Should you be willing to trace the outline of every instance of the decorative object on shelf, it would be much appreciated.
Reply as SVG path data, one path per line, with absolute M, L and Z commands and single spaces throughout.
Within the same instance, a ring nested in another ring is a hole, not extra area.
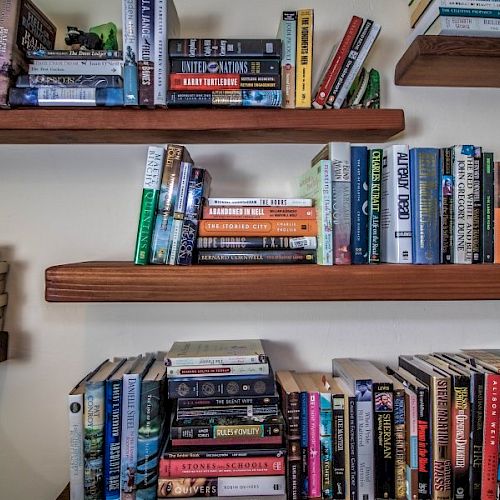
M 85 32 L 81 30 L 74 26 L 67 26 L 67 34 L 65 40 L 66 45 L 70 46 L 72 50 L 78 50 L 82 49 L 93 50 L 100 50 L 104 48 L 103 40 L 101 38 L 98 34 L 90 32 Z

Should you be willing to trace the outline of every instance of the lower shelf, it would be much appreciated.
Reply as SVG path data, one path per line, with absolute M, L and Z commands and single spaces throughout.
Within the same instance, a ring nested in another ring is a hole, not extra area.
M 50 302 L 167 302 L 300 301 L 400 300 L 500 300 L 500 265 L 487 264 L 475 265 L 441 265 L 429 266 L 384 264 L 354 266 L 285 265 L 177 266 L 137 266 L 130 262 L 83 262 L 56 266 L 46 269 L 46 300 Z

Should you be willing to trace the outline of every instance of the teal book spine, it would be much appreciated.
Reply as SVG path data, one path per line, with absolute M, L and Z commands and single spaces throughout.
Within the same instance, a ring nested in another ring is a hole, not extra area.
M 333 425 L 332 406 L 332 400 L 331 393 L 327 392 L 322 392 L 319 394 L 320 398 L 320 443 L 321 479 L 322 499 L 333 499 L 333 474 L 333 451 L 332 438 L 333 434 L 332 429 Z
M 144 265 L 148 263 L 151 244 L 151 241 L 159 195 L 163 167 L 164 153 L 164 147 L 150 146 L 148 149 L 143 187 L 140 213 L 135 250 L 134 263 Z
M 485 9 L 453 7 L 440 7 L 439 12 L 441 16 L 475 17 L 486 18 L 500 18 L 500 8 L 490 9 Z

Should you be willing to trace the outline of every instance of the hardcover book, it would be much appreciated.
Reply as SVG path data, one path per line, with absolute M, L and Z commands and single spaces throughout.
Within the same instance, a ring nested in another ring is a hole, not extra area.
M 368 263 L 368 151 L 366 146 L 351 146 L 351 165 L 352 169 L 351 178 L 351 241 L 350 245 L 351 249 L 351 260 L 352 264 L 363 264 Z
M 283 108 L 295 108 L 296 82 L 296 77 L 295 73 L 296 69 L 297 32 L 297 11 L 283 11 L 278 33 L 278 37 L 282 42 L 281 77 L 283 97 Z
M 258 237 L 232 236 L 230 237 L 201 237 L 197 239 L 197 248 L 200 249 L 298 249 L 315 250 L 317 247 L 317 237 Z
M 380 263 L 381 250 L 380 227 L 381 199 L 381 180 L 382 172 L 383 150 L 376 148 L 369 151 L 369 183 L 368 206 L 368 261 L 370 264 L 375 263 Z
M 318 232 L 317 227 L 317 223 L 315 220 L 287 219 L 273 219 L 269 220 L 251 219 L 247 220 L 230 219 L 221 221 L 213 220 L 200 220 L 199 225 L 199 234 L 201 237 L 206 236 L 230 236 L 234 235 L 261 236 L 316 236 Z
M 297 14 L 297 33 L 296 64 L 296 100 L 295 104 L 296 108 L 310 108 L 312 103 L 312 75 L 313 55 L 314 11 L 311 9 L 300 9 Z
M 202 39 L 198 38 L 182 39 L 171 38 L 169 41 L 169 56 L 172 58 L 187 57 L 192 58 L 245 57 L 261 58 L 259 57 L 281 58 L 281 40 L 277 39 Z

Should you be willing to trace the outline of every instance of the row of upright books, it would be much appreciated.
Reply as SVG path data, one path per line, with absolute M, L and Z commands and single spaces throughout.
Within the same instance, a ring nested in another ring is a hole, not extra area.
M 497 1 L 491 0 L 410 0 L 409 4 L 411 32 L 407 41 L 411 43 L 418 35 L 438 35 L 461 36 L 500 37 L 500 9 Z

